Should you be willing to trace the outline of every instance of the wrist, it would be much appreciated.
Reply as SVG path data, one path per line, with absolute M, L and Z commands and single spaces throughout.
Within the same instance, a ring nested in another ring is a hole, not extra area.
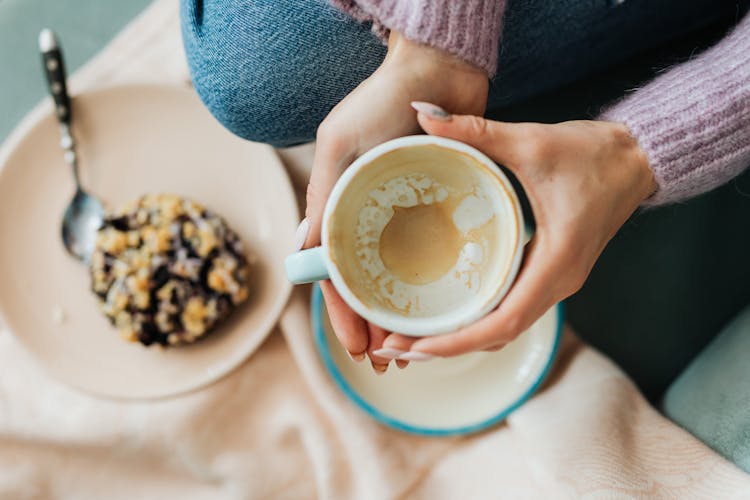
M 454 71 L 473 75 L 484 80 L 488 79 L 487 75 L 484 70 L 473 64 L 445 51 L 407 38 L 397 31 L 391 31 L 388 41 L 388 50 L 385 61 L 392 60 L 408 62 L 428 71 Z
M 406 82 L 413 100 L 423 100 L 437 104 L 455 113 L 483 115 L 485 111 L 489 80 L 484 70 L 445 51 L 409 39 L 395 31 L 391 31 L 388 42 L 388 51 L 381 68 L 405 75 L 402 81 Z
M 631 174 L 634 191 L 634 194 L 638 197 L 639 203 L 645 200 L 655 193 L 658 188 L 658 186 L 646 152 L 642 149 L 637 139 L 625 124 L 613 122 L 608 122 L 611 127 L 612 132 L 615 142 L 622 150 Z

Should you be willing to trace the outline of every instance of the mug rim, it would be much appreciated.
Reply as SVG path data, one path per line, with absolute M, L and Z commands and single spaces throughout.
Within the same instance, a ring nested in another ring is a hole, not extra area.
M 505 296 L 514 282 L 520 268 L 524 245 L 524 220 L 519 199 L 515 190 L 507 177 L 493 160 L 477 149 L 462 142 L 444 137 L 428 135 L 411 135 L 390 140 L 373 147 L 355 160 L 343 173 L 332 190 L 324 209 L 321 236 L 322 253 L 330 279 L 337 291 L 348 305 L 359 315 L 384 329 L 414 336 L 432 336 L 451 332 L 468 325 L 483 317 L 498 305 Z M 438 316 L 409 318 L 377 310 L 369 307 L 356 296 L 346 282 L 338 266 L 331 257 L 329 222 L 343 193 L 358 173 L 369 164 L 387 153 L 403 148 L 424 145 L 434 145 L 447 148 L 468 155 L 484 166 L 494 175 L 504 188 L 505 194 L 514 212 L 516 224 L 515 236 L 516 240 L 511 263 L 503 281 L 499 282 L 489 299 L 474 305 L 470 302 L 464 311 L 452 311 Z

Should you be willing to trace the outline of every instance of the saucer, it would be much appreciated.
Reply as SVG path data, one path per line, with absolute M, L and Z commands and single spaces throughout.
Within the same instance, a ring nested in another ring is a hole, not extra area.
M 384 375 L 375 375 L 368 361 L 356 363 L 350 359 L 336 338 L 331 327 L 319 287 L 315 285 L 312 295 L 312 325 L 316 343 L 323 362 L 335 383 L 353 403 L 379 422 L 405 432 L 427 435 L 458 435 L 476 432 L 500 422 L 529 399 L 542 383 L 554 360 L 562 333 L 563 317 L 563 305 L 556 304 L 525 332 L 505 348 L 496 352 L 476 352 L 452 358 L 440 358 L 425 362 L 411 362 L 407 368 L 400 370 L 393 364 Z

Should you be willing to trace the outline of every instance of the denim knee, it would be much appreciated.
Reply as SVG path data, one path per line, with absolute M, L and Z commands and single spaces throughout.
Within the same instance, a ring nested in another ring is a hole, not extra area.
M 376 68 L 385 50 L 364 27 L 349 21 L 325 2 L 305 0 L 277 0 L 273 2 L 248 2 L 244 0 L 181 0 L 181 15 L 183 39 L 194 87 L 202 100 L 217 120 L 233 133 L 246 139 L 282 147 L 313 140 L 317 127 L 333 106 Z
M 257 85 L 252 82 L 238 78 L 234 71 L 219 67 L 194 55 L 191 59 L 191 71 L 194 87 L 203 102 L 214 117 L 225 127 L 237 136 L 251 141 L 267 143 L 275 147 L 284 147 L 307 142 L 314 139 L 317 125 L 326 114 L 312 108 L 314 103 L 301 103 L 285 96 L 283 87 L 274 83 Z M 253 72 L 262 75 L 270 70 L 259 65 L 254 67 Z M 303 117 L 297 112 L 302 109 L 309 109 L 309 114 Z M 294 85 L 295 81 L 286 81 L 290 85 Z
M 309 110 L 311 103 L 299 103 L 299 99 L 304 97 L 284 89 L 300 88 L 294 72 L 286 71 L 281 67 L 290 63 L 292 55 L 271 44 L 264 44 L 259 31 L 248 25 L 246 16 L 240 15 L 244 9 L 229 2 L 217 2 L 194 0 L 183 0 L 181 11 L 183 38 L 194 88 L 213 116 L 230 131 L 243 138 L 276 146 L 286 146 L 309 140 L 314 136 L 316 124 L 312 116 L 310 120 L 299 120 L 292 116 L 295 106 Z

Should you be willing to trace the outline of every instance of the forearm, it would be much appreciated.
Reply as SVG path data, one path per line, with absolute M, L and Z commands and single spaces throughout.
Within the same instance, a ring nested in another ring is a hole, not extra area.
M 647 155 L 658 186 L 657 192 L 646 201 L 646 205 L 657 205 L 683 200 L 710 190 L 732 179 L 750 165 L 750 15 L 746 15 L 731 33 L 717 45 L 691 60 L 673 68 L 604 113 L 602 119 L 625 123 Z
M 369 21 L 374 23 L 374 30 L 386 40 L 388 31 L 397 31 L 410 40 L 422 43 L 444 51 L 483 69 L 490 77 L 494 75 L 497 67 L 498 45 L 501 30 L 502 18 L 505 7 L 506 0 L 331 0 L 332 4 L 340 8 L 360 21 Z

